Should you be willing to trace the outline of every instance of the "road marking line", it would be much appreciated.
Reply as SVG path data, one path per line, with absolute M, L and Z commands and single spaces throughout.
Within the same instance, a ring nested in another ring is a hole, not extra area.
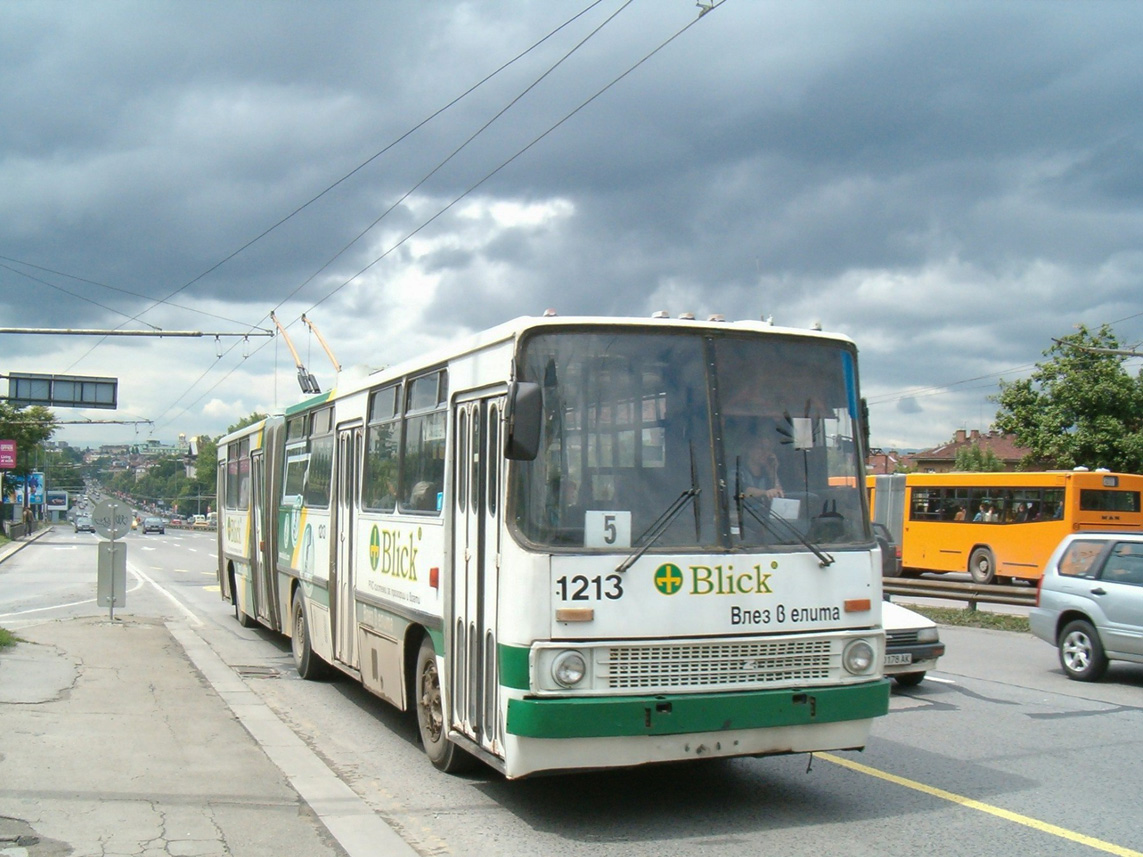
M 973 809 L 1105 852 L 1123 857 L 1143 857 L 1143 853 L 1004 809 L 915 781 L 901 777 L 828 753 L 820 753 L 815 756 L 843 767 L 954 803 Z
M 204 623 L 197 615 L 185 605 L 174 595 L 143 572 L 135 568 L 128 568 L 134 573 L 152 586 L 160 593 L 170 600 L 175 606 L 181 610 L 191 623 L 197 626 L 202 626 Z
M 9 613 L 0 613 L 0 618 L 8 618 L 49 611 L 92 604 L 96 603 L 98 599 L 96 598 L 66 603 L 53 605 L 37 608 L 31 608 Z M 134 585 L 126 590 L 126 594 L 138 591 L 145 584 L 141 579 L 136 578 Z M 0 852 L 0 857 L 3 857 L 3 852 Z

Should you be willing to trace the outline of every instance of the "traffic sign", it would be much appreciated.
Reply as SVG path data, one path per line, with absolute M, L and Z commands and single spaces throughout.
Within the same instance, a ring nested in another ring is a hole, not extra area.
M 126 544 L 116 545 L 113 540 L 108 542 L 100 542 L 98 546 L 97 581 L 97 601 L 100 606 L 109 606 L 109 617 L 114 619 L 114 608 L 126 606 L 126 564 L 127 548 Z
M 97 532 L 109 539 L 114 540 L 125 535 L 130 532 L 130 526 L 133 516 L 132 511 L 126 503 L 104 499 L 97 504 L 92 514 L 92 522 Z

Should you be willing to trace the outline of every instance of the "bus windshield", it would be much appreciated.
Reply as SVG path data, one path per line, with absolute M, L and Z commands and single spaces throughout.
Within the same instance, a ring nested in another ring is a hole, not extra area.
M 688 331 L 604 332 L 542 332 L 523 341 L 518 362 L 520 380 L 537 382 L 543 388 L 544 418 L 539 456 L 532 462 L 513 462 L 512 517 L 522 538 L 540 547 L 612 550 L 645 547 L 672 549 L 803 549 L 806 542 L 835 547 L 871 541 L 863 509 L 862 472 L 857 435 L 857 396 L 853 352 L 838 342 L 780 335 L 751 336 Z

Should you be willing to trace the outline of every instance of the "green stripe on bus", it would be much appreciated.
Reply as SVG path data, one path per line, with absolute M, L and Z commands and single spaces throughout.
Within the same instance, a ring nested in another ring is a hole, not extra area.
M 314 581 L 312 585 L 300 585 L 299 589 L 307 600 L 314 604 L 329 608 L 330 606 L 330 598 L 327 584 L 323 581 Z
M 883 679 L 859 685 L 801 690 L 775 690 L 737 693 L 570 699 L 510 699 L 508 705 L 507 732 L 514 735 L 532 738 L 585 738 L 683 734 L 759 728 L 820 724 L 872 718 L 887 714 L 889 702 L 889 681 Z
M 525 691 L 530 690 L 529 647 L 516 647 L 505 645 L 499 645 L 499 683 L 503 686 Z

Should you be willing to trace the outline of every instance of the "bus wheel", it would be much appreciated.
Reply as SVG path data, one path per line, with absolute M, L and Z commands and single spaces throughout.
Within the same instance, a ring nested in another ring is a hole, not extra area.
M 319 680 L 325 677 L 328 671 L 327 665 L 313 652 L 304 609 L 304 599 L 300 592 L 296 594 L 293 604 L 291 648 L 296 669 L 301 678 L 307 680 Z
M 975 583 L 984 585 L 991 584 L 995 577 L 995 563 L 992 552 L 987 548 L 977 548 L 972 552 L 969 563 L 969 571 Z
M 244 628 L 251 628 L 257 625 L 256 620 L 246 614 L 240 605 L 239 598 L 235 586 L 235 579 L 233 573 L 230 576 L 230 589 L 235 618 L 239 625 Z
M 425 752 L 436 768 L 447 773 L 456 773 L 471 767 L 475 760 L 447 738 L 439 673 L 437 668 L 436 653 L 431 639 L 426 635 L 423 639 L 418 653 L 415 682 L 417 725 Z

